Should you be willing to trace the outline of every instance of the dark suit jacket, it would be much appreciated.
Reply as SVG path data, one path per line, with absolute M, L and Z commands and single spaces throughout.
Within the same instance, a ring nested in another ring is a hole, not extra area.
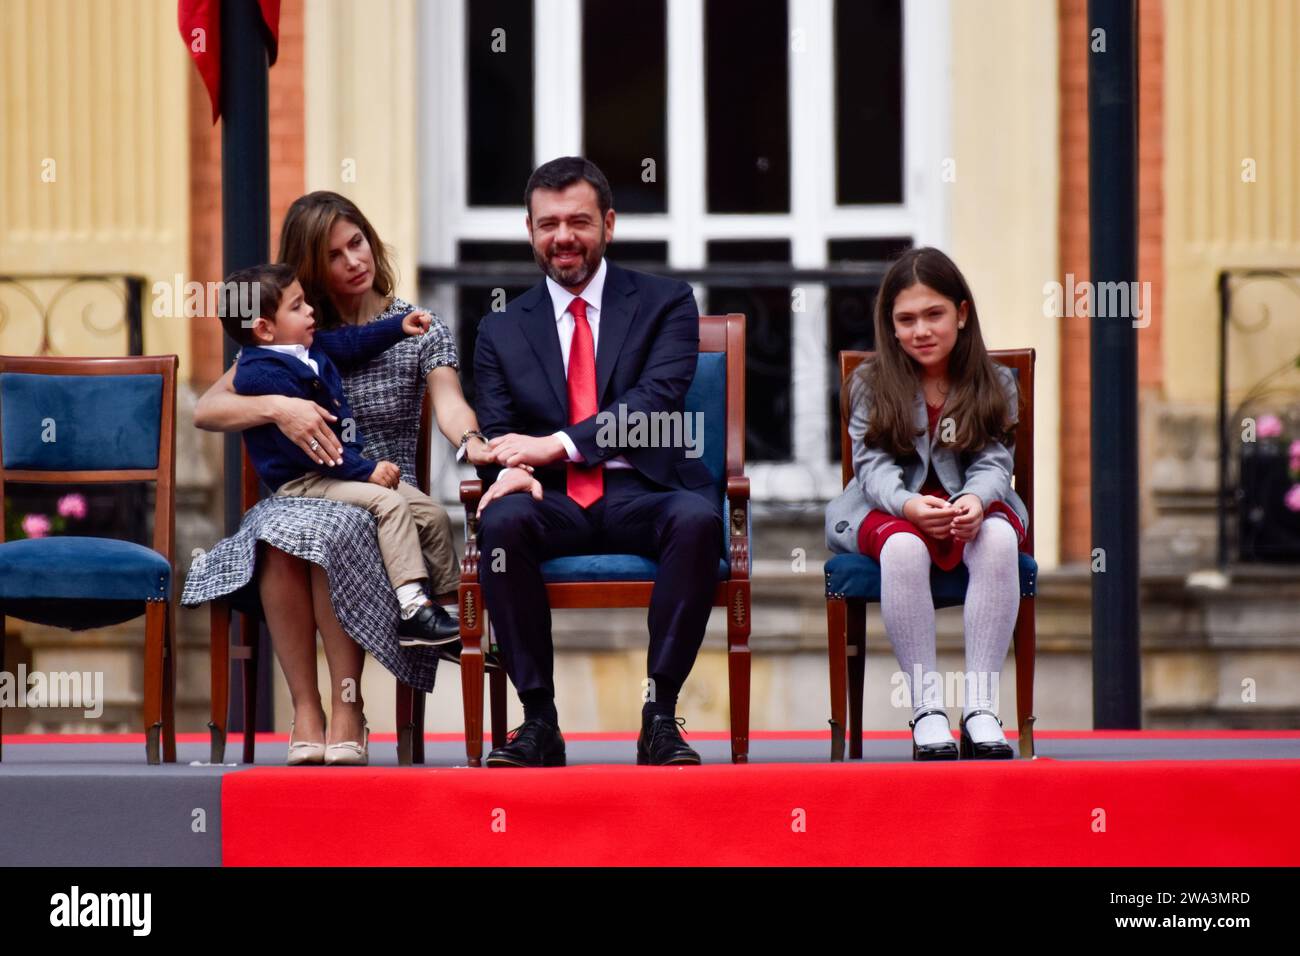
M 601 424 L 596 415 L 570 426 L 568 410 L 567 382 L 552 301 L 544 280 L 508 304 L 503 312 L 487 314 L 479 325 L 474 359 L 476 407 L 480 428 L 491 438 L 511 432 L 543 437 L 564 429 L 589 465 L 623 456 L 646 477 L 674 489 L 701 489 L 712 485 L 712 476 L 701 458 L 687 458 L 682 447 L 604 447 L 596 440 Z M 684 411 L 684 399 L 695 374 L 699 345 L 699 315 L 691 287 L 685 282 L 626 270 L 608 261 L 601 305 L 596 359 L 598 406 L 618 418 L 620 405 L 627 406 L 624 414 Z M 565 461 L 535 471 L 544 488 L 565 489 Z M 494 481 L 500 469 L 494 466 L 477 470 L 485 482 Z

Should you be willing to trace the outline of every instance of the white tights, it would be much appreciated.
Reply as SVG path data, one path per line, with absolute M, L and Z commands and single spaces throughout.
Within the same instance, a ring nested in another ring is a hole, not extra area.
M 969 584 L 963 608 L 965 651 L 964 717 L 979 709 L 994 709 L 993 691 L 1007 653 L 1019 607 L 1018 540 L 1013 526 L 1000 516 L 989 516 L 983 520 L 975 537 L 964 545 L 962 559 L 969 571 Z M 914 717 L 927 710 L 944 708 L 943 682 L 923 677 L 937 670 L 935 611 L 930 586 L 931 560 L 925 543 L 913 533 L 891 534 L 881 551 L 881 610 L 885 628 L 911 692 Z M 916 728 L 916 741 L 921 744 L 942 741 L 948 733 L 944 719 L 936 715 L 919 722 Z M 967 727 L 975 741 L 1004 739 L 995 720 L 983 715 L 968 722 Z M 921 688 L 916 687 L 914 680 L 918 664 L 924 680 Z

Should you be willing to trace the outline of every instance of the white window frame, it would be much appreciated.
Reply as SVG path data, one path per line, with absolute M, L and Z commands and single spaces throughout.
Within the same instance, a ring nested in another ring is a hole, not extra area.
M 619 215 L 619 239 L 665 241 L 673 268 L 704 268 L 707 241 L 718 239 L 789 239 L 794 268 L 825 268 L 829 239 L 911 236 L 915 244 L 948 247 L 949 210 L 940 175 L 943 161 L 950 156 L 951 104 L 950 0 L 907 0 L 903 4 L 904 85 L 903 150 L 904 203 L 885 205 L 839 205 L 835 204 L 834 0 L 789 0 L 791 205 L 789 214 L 711 214 L 706 211 L 704 29 L 704 0 L 667 0 L 667 156 L 658 158 L 659 175 L 667 175 L 669 213 Z M 512 241 L 524 238 L 524 208 L 471 208 L 466 205 L 467 69 L 464 42 L 466 0 L 420 4 L 422 70 L 420 91 L 421 263 L 454 266 L 460 241 Z M 827 461 L 829 424 L 826 398 L 829 376 L 825 286 L 804 288 L 804 311 L 792 314 L 792 462 L 753 462 L 747 466 L 756 503 L 824 502 L 840 492 L 840 467 Z M 582 90 L 581 0 L 534 0 L 534 139 L 537 161 L 582 151 L 582 112 L 571 107 L 574 91 Z M 435 461 L 436 487 L 454 499 L 456 481 L 471 470 Z M 456 319 L 454 291 L 448 288 L 430 304 L 454 327 Z

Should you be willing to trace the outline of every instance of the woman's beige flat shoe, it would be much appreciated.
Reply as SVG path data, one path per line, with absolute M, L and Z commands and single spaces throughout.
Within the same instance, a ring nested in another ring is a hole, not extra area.
M 340 765 L 363 766 L 368 765 L 368 724 L 363 720 L 363 740 L 359 743 L 355 741 L 343 741 L 326 746 L 324 752 L 324 764 L 329 765 Z
M 324 741 L 317 742 L 293 741 L 293 732 L 294 726 L 291 721 L 290 738 L 287 761 L 287 766 L 308 765 L 319 765 L 325 763 L 326 751 L 326 746 Z

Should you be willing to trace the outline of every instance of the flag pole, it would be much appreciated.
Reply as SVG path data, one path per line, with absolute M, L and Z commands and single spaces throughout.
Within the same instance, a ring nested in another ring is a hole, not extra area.
M 269 260 L 268 49 L 258 0 L 224 0 L 220 5 L 221 58 L 222 186 L 223 275 Z M 241 436 L 237 431 L 224 434 L 225 527 L 227 536 L 235 534 L 242 520 Z M 270 666 L 258 667 L 258 727 L 253 730 L 272 730 L 273 722 Z M 249 731 L 243 727 L 243 681 L 231 681 L 231 730 Z M 269 663 L 269 641 L 264 622 L 257 635 L 259 660 Z M 237 346 L 228 336 L 223 336 L 225 369 L 233 364 Z
M 1095 293 L 1090 321 L 1091 477 L 1093 704 L 1093 728 L 1139 729 L 1141 725 L 1140 638 L 1139 598 L 1137 357 L 1134 301 L 1138 299 L 1137 264 L 1138 36 L 1135 0 L 1088 0 L 1088 73 L 1090 274 L 1093 290 L 1116 289 L 1133 290 L 1127 299 L 1108 296 L 1110 304 L 1126 300 L 1129 307 L 1116 314 L 1102 307 L 1103 295 Z

